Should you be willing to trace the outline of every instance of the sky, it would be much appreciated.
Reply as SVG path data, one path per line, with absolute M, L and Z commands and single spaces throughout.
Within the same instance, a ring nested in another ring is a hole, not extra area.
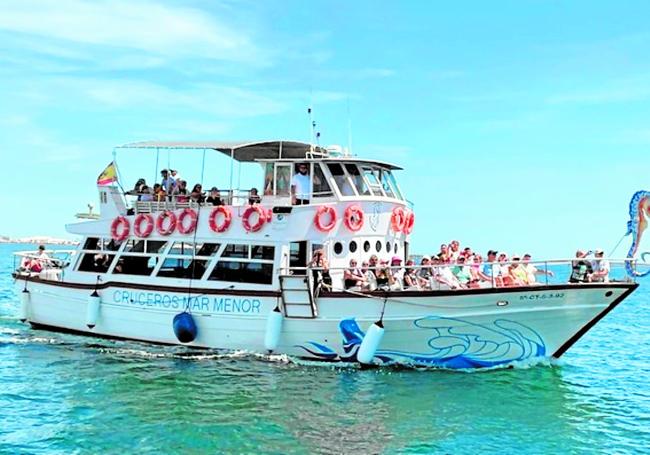
M 308 105 L 312 105 L 322 144 L 351 144 L 353 154 L 397 163 L 405 168 L 397 175 L 403 191 L 415 207 L 416 221 L 411 250 L 432 254 L 441 242 L 457 239 L 479 251 L 490 249 L 532 253 L 536 258 L 569 257 L 578 248 L 603 247 L 608 253 L 625 233 L 629 199 L 635 191 L 650 188 L 650 3 L 643 1 L 392 1 L 273 1 L 3 0 L 0 4 L 0 160 L 5 190 L 1 194 L 0 235 L 19 236 L 39 235 L 66 236 L 64 225 L 97 200 L 96 179 L 118 145 L 141 140 L 172 140 L 309 139 Z M 155 178 L 155 153 L 117 149 L 117 158 L 125 187 L 131 187 L 138 177 Z M 201 152 L 161 154 L 159 163 L 179 169 L 190 185 L 200 177 Z M 227 187 L 229 164 L 209 153 L 204 184 Z M 260 171 L 243 167 L 242 186 L 259 185 Z M 627 238 L 614 256 L 623 256 L 631 241 Z

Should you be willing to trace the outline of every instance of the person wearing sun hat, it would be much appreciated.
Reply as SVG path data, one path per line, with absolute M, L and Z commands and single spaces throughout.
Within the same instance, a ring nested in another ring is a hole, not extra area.
M 391 263 L 390 276 L 391 274 L 390 285 L 391 289 L 395 290 L 399 290 L 403 288 L 405 270 L 401 267 L 402 263 L 402 259 L 398 256 L 393 256 L 391 259 Z

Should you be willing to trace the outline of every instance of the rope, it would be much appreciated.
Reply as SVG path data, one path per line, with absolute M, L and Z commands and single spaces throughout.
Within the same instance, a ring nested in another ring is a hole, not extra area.
M 623 235 L 618 242 L 611 252 L 610 251 L 609 257 L 612 257 L 614 253 L 620 245 L 621 243 L 628 234 L 629 233 L 627 233 Z

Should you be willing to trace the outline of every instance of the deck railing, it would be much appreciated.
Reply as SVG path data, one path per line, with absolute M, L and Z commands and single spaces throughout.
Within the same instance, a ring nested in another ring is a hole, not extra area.
M 472 281 L 463 284 L 453 272 L 456 267 L 463 267 L 458 264 L 395 266 L 358 267 L 354 269 L 363 271 L 364 279 L 361 285 L 346 288 L 343 277 L 346 270 L 352 270 L 352 267 L 332 267 L 327 270 L 332 279 L 332 285 L 322 284 L 320 286 L 335 292 L 354 291 L 394 290 L 454 290 L 495 288 L 538 287 L 542 288 L 562 284 L 570 284 L 578 286 L 587 286 L 598 283 L 636 283 L 636 277 L 629 276 L 626 270 L 626 263 L 631 262 L 636 266 L 638 259 L 606 259 L 610 266 L 607 276 L 602 278 L 585 274 L 585 279 L 577 282 L 569 282 L 575 265 L 579 266 L 578 262 L 589 263 L 594 271 L 596 260 L 592 258 L 580 259 L 573 258 L 542 261 L 509 261 L 490 263 L 480 263 L 482 275 L 469 273 Z M 322 276 L 324 270 L 320 268 L 293 267 L 284 269 L 284 273 L 293 273 L 300 274 L 316 272 Z M 404 279 L 394 279 L 399 274 L 412 269 L 417 277 L 417 286 L 408 286 Z M 525 273 L 526 279 L 515 279 L 510 272 L 511 264 L 513 272 L 516 267 L 535 266 L 536 274 L 532 270 L 517 273 Z M 385 275 L 390 281 L 384 285 L 377 284 L 377 276 Z M 530 280 L 531 273 L 535 280 Z M 465 265 L 469 269 L 473 265 Z M 371 276 L 368 271 L 374 272 Z

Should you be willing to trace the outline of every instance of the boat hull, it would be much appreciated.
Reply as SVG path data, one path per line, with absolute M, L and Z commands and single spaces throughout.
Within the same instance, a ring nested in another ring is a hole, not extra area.
M 638 285 L 630 283 L 586 285 L 562 285 L 538 287 L 457 291 L 375 293 L 365 296 L 342 293 L 325 293 L 318 298 L 318 316 L 312 319 L 284 317 L 276 353 L 313 360 L 336 362 L 357 362 L 356 355 L 368 327 L 383 316 L 384 336 L 375 354 L 374 364 L 402 364 L 451 368 L 479 368 L 560 356 L 598 321 L 629 295 Z M 26 282 L 19 277 L 16 286 L 20 292 L 26 287 L 30 293 L 27 319 L 34 327 L 92 335 L 174 345 L 181 345 L 174 334 L 172 320 L 179 312 L 188 311 L 193 315 L 198 331 L 197 338 L 187 346 L 266 353 L 264 343 L 268 315 L 281 301 L 280 294 L 272 291 L 192 290 L 110 282 L 96 287 L 101 299 L 99 316 L 93 329 L 86 325 L 88 298 L 96 286 L 35 279 Z

